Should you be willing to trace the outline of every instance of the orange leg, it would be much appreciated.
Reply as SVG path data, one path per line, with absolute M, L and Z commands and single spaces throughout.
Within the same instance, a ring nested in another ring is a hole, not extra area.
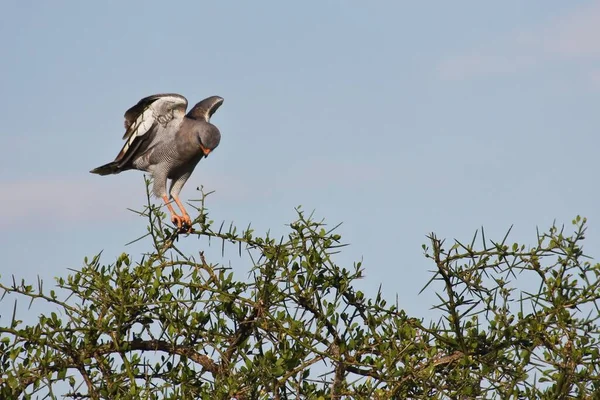
M 183 218 L 176 214 L 175 210 L 174 209 L 170 203 L 168 198 L 167 196 L 163 196 L 162 198 L 166 205 L 171 215 L 171 221 L 180 229 L 182 228 L 184 221 L 184 217 Z M 185 216 L 188 214 L 184 214 L 184 216 Z M 179 203 L 178 201 L 175 202 Z M 188 218 L 189 220 L 189 215 Z
M 182 216 L 184 224 L 188 225 L 191 230 L 192 223 L 191 219 L 180 200 L 179 200 L 178 196 L 173 196 L 174 201 L 175 201 L 182 213 Z

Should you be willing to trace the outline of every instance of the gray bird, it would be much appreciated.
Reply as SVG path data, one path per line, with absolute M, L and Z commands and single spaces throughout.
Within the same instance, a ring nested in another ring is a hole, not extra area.
M 211 117 L 224 101 L 220 96 L 209 97 L 199 102 L 186 115 L 187 99 L 179 94 L 156 94 L 142 99 L 125 113 L 125 133 L 123 138 L 126 142 L 114 161 L 94 169 L 89 172 L 101 175 L 117 174 L 125 170 L 136 169 L 150 173 L 153 178 L 153 194 L 163 199 L 171 215 L 172 222 L 181 230 L 185 224 L 191 230 L 191 219 L 179 199 L 179 193 L 200 160 L 208 155 L 219 145 L 221 137 L 219 129 L 209 122 Z M 169 201 L 167 194 L 167 179 L 171 180 L 169 194 L 181 210 L 182 216 L 177 215 Z

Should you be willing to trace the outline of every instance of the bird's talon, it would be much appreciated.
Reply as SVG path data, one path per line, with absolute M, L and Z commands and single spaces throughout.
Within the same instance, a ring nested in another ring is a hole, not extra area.
M 176 225 L 179 230 L 181 230 L 183 223 L 182 218 L 177 215 L 172 215 L 171 220 L 174 225 Z
M 184 215 L 183 218 L 183 224 L 182 231 L 184 231 L 187 233 L 191 233 L 192 229 L 193 230 L 192 226 L 192 222 L 191 218 L 187 215 Z
M 181 216 L 176 215 L 172 215 L 171 218 L 172 223 L 177 226 L 178 231 L 182 233 L 184 232 L 189 233 L 191 233 L 193 229 L 192 226 L 192 222 L 191 218 L 187 215 Z

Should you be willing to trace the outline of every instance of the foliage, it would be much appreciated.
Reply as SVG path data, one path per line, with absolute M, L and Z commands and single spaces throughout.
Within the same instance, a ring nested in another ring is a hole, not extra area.
M 600 265 L 591 263 L 582 252 L 586 219 L 576 218 L 572 235 L 554 226 L 546 233 L 538 234 L 534 247 L 487 240 L 482 230 L 468 245 L 455 240 L 450 246 L 432 234 L 423 249 L 435 268 L 426 290 L 438 289 L 440 320 L 428 322 L 407 316 L 398 304 L 389 305 L 380 290 L 372 299 L 354 287 L 363 274 L 361 263 L 344 268 L 333 260 L 342 245 L 338 233 L 299 209 L 286 237 L 258 236 L 249 228 L 239 233 L 233 226 L 226 230 L 210 221 L 203 194 L 192 236 L 180 235 L 165 223 L 165 214 L 150 204 L 139 214 L 148 220 L 152 250 L 134 262 L 129 254 L 122 254 L 113 264 L 103 265 L 98 255 L 65 278 L 58 278 L 56 291 L 18 281 L 0 285 L 4 293 L 29 301 L 47 301 L 55 310 L 28 326 L 14 316 L 0 320 L 0 399 L 36 397 L 110 399 L 351 399 L 596 398 L 600 392 L 599 326 Z M 247 252 L 251 274 L 245 281 L 238 276 L 246 272 L 207 262 L 202 251 L 197 256 L 182 253 L 177 244 L 191 240 L 231 243 Z

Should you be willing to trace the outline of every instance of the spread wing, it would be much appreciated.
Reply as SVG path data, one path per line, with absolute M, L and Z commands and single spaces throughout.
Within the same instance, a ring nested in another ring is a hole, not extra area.
M 211 96 L 201 101 L 194 106 L 187 115 L 188 118 L 209 122 L 211 117 L 221 105 L 223 103 L 224 99 L 218 96 Z
M 120 165 L 124 165 L 137 155 L 140 155 L 154 143 L 162 138 L 160 136 L 173 131 L 172 129 L 166 129 L 167 125 L 176 126 L 180 124 L 169 124 L 174 120 L 183 120 L 187 107 L 188 102 L 186 98 L 178 94 L 156 94 L 142 99 L 135 105 L 126 111 L 124 124 L 126 131 L 123 137 L 126 142 L 114 161 Z

